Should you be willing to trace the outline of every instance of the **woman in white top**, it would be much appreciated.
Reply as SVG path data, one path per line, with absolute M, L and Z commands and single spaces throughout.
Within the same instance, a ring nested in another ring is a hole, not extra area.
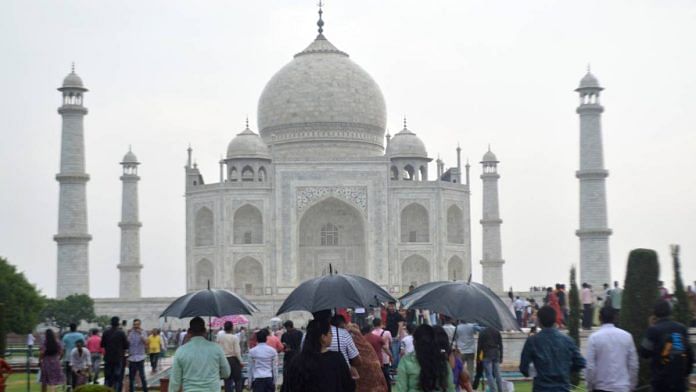
M 69 360 L 76 386 L 86 384 L 89 375 L 89 371 L 91 364 L 91 353 L 84 347 L 84 343 L 81 339 L 76 342 L 76 347 L 71 351 Z

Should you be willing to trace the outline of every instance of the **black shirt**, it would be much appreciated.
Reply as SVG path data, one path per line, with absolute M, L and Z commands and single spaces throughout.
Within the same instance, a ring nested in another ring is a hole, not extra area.
M 484 359 L 488 359 L 502 362 L 502 358 L 503 346 L 501 334 L 495 328 L 487 327 L 479 333 L 478 346 L 478 350 L 483 351 Z
M 315 374 L 302 374 L 302 357 L 298 356 L 290 364 L 288 371 L 288 379 L 287 390 L 291 392 L 304 392 L 308 390 L 315 390 L 323 392 L 355 392 L 355 382 L 352 378 L 348 365 L 340 352 L 328 351 L 320 355 L 319 365 Z M 311 387 L 299 384 L 309 381 Z
M 403 317 L 396 311 L 391 312 L 387 311 L 386 329 L 390 332 L 393 338 L 398 338 L 398 323 L 405 321 Z
M 129 345 L 126 334 L 119 328 L 114 328 L 112 327 L 104 332 L 101 341 L 101 347 L 104 348 L 104 362 L 112 364 L 119 363 L 123 360 L 125 352 L 129 347 Z
M 655 324 L 647 329 L 639 351 L 642 357 L 651 359 L 651 370 L 653 386 L 659 385 L 665 389 L 667 384 L 677 384 L 684 385 L 683 381 L 691 372 L 693 366 L 694 354 L 691 346 L 689 343 L 689 335 L 685 326 L 668 318 L 663 318 L 658 320 Z M 668 340 L 674 343 L 675 337 L 680 340 L 686 359 L 682 365 L 684 366 L 681 380 L 679 380 L 680 375 L 674 373 L 676 366 L 666 366 L 663 362 L 662 352 Z

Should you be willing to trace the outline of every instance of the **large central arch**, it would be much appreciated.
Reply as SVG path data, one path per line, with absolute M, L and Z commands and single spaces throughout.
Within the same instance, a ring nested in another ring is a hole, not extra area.
M 365 257 L 365 226 L 363 217 L 357 209 L 349 204 L 334 197 L 330 197 L 315 204 L 302 215 L 298 229 L 299 258 L 297 262 L 297 276 L 300 281 L 328 273 L 330 263 L 334 269 L 342 273 L 349 273 L 365 276 L 367 271 Z

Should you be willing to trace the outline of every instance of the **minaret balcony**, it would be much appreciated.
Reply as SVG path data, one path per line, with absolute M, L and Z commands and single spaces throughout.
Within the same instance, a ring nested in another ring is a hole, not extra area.
M 575 110 L 579 114 L 599 114 L 603 112 L 605 108 L 601 105 L 596 103 L 589 103 L 587 104 L 582 104 Z
M 83 183 L 88 182 L 90 178 L 89 174 L 83 173 L 68 172 L 66 173 L 59 173 L 55 175 L 56 180 L 62 183 Z
M 118 225 L 119 228 L 126 229 L 136 229 L 142 227 L 142 223 L 138 222 L 119 222 Z
M 612 230 L 608 228 L 587 228 L 585 229 L 580 229 L 575 232 L 576 236 L 583 238 L 604 238 L 612 234 Z
M 588 170 L 580 170 L 576 171 L 576 178 L 581 179 L 603 179 L 608 177 L 610 171 L 603 169 L 590 169 Z
M 65 114 L 80 114 L 85 115 L 88 113 L 88 109 L 86 107 L 79 105 L 70 104 L 66 104 L 58 108 L 58 113 L 62 115 Z
M 63 233 L 54 235 L 53 240 L 60 244 L 75 243 L 82 243 L 86 242 L 91 241 L 92 237 L 90 234 L 80 233 Z

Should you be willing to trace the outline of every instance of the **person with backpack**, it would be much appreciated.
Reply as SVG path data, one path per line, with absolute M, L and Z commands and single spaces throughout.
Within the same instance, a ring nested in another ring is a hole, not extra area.
M 690 345 L 688 332 L 685 326 L 670 319 L 671 305 L 665 300 L 661 300 L 656 303 L 654 310 L 655 322 L 646 330 L 639 352 L 642 357 L 651 359 L 651 382 L 653 390 L 664 392 L 680 392 L 688 390 L 688 379 L 693 367 L 694 354 Z

